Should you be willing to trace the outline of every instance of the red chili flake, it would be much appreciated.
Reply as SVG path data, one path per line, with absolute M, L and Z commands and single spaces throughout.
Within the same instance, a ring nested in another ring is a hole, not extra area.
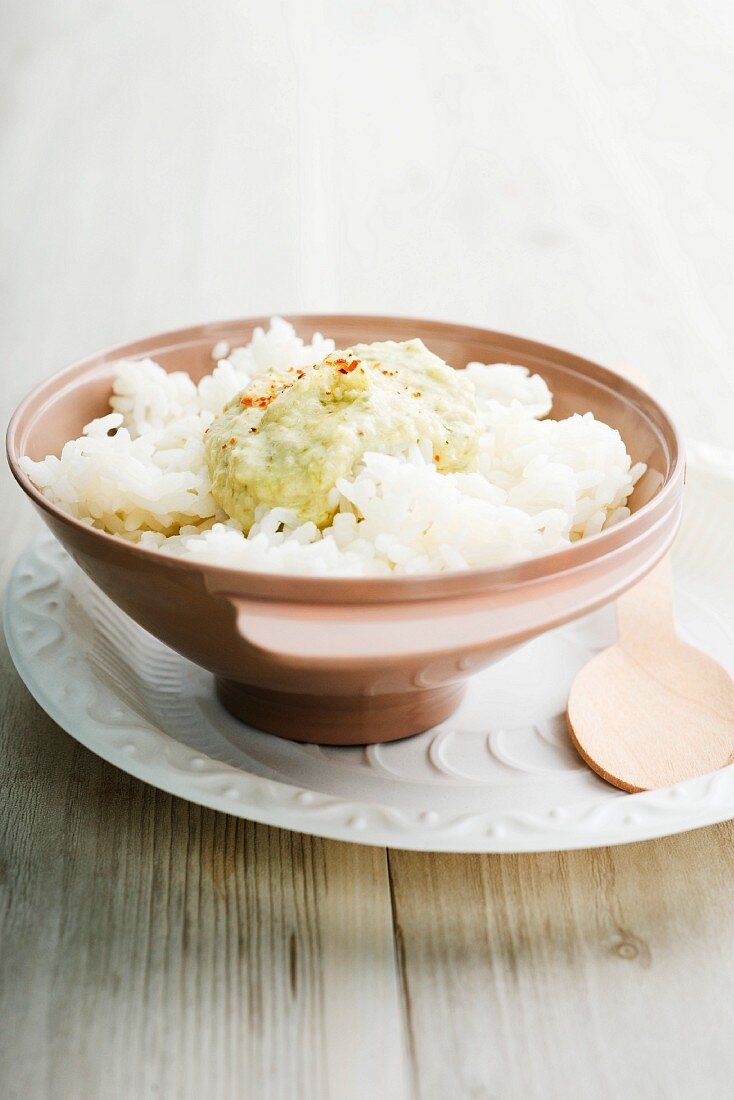
M 297 376 L 299 379 L 304 377 L 306 373 L 302 370 L 298 370 L 297 372 Z
M 346 364 L 347 360 L 343 358 L 338 358 L 332 361 L 336 364 Z
M 436 454 L 434 456 L 434 460 L 437 464 L 440 460 L 440 455 Z
M 230 445 L 235 445 L 236 441 L 236 437 L 232 437 L 229 442 L 230 442 Z
M 417 398 L 422 396 L 421 392 L 419 391 L 414 391 L 412 395 L 413 396 Z

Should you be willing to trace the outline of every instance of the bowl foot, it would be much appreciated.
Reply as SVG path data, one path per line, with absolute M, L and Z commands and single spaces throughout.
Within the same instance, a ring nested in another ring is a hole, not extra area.
M 459 704 L 466 688 L 463 683 L 391 694 L 369 695 L 312 695 L 272 691 L 217 677 L 216 687 L 219 698 L 228 711 L 239 719 L 259 729 L 294 741 L 336 745 L 357 745 L 381 743 L 398 739 L 424 731 L 449 717 Z

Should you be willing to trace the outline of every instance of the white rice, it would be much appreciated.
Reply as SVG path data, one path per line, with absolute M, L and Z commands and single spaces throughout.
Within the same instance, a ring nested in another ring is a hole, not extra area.
M 332 525 L 323 532 L 285 508 L 260 507 L 248 536 L 219 509 L 211 494 L 203 443 L 204 430 L 227 401 L 263 371 L 317 363 L 334 349 L 334 342 L 317 334 L 306 345 L 287 322 L 274 317 L 267 332 L 257 328 L 249 345 L 232 350 L 224 340 L 211 349 L 218 366 L 197 385 L 183 372 L 169 374 L 150 359 L 119 361 L 109 413 L 86 426 L 82 437 L 66 444 L 60 457 L 50 456 L 38 463 L 23 457 L 21 467 L 46 497 L 82 521 L 151 548 L 185 558 L 247 569 L 328 576 L 410 574 L 504 564 L 562 548 L 581 537 L 593 535 L 630 514 L 625 502 L 645 467 L 632 462 L 618 432 L 587 413 L 563 420 L 539 419 L 550 411 L 553 397 L 543 379 L 516 365 L 469 363 L 468 375 L 475 387 L 479 418 L 483 428 L 476 472 L 444 475 L 434 465 L 430 446 L 417 442 L 406 455 L 366 454 L 353 479 L 341 479 L 332 492 L 336 513 Z

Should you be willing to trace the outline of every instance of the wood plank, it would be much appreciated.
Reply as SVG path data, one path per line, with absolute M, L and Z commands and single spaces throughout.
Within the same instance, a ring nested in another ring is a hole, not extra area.
M 28 697 L 2 649 L 0 671 L 2 758 L 0 961 L 0 1075 L 6 1097 L 214 1097 L 405 1097 L 404 1056 L 384 850 L 322 841 L 237 820 L 160 793 L 99 760 L 57 728 Z
M 402 948 L 404 1000 L 410 1023 L 412 1061 L 421 1100 L 458 1096 L 573 1100 L 586 1098 L 727 1096 L 734 1067 L 734 1052 L 720 1014 L 734 994 L 731 938 L 726 931 L 734 921 L 734 897 L 731 890 L 734 828 L 728 824 L 665 840 L 598 851 L 530 856 L 447 856 L 389 853 L 396 923 Z

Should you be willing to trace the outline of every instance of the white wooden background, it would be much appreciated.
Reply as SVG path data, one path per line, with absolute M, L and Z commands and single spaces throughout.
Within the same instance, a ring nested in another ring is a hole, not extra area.
M 3 253 L 0 376 L 3 420 L 32 384 L 78 355 L 155 330 L 248 313 L 309 309 L 410 313 L 478 323 L 556 343 L 605 362 L 640 367 L 687 432 L 722 445 L 733 443 L 734 7 L 725 0 L 397 0 L 385 5 L 356 0 L 9 0 L 2 17 L 0 233 Z M 734 829 L 725 825 L 676 839 L 599 852 L 531 857 L 435 857 L 352 847 L 231 820 L 155 792 L 97 760 L 47 720 L 20 683 L 0 647 L 0 1095 L 11 1098 L 408 1098 L 682 1098 L 731 1096 L 734 1067 L 730 1022 L 734 983 Z M 37 523 L 2 469 L 1 581 Z

